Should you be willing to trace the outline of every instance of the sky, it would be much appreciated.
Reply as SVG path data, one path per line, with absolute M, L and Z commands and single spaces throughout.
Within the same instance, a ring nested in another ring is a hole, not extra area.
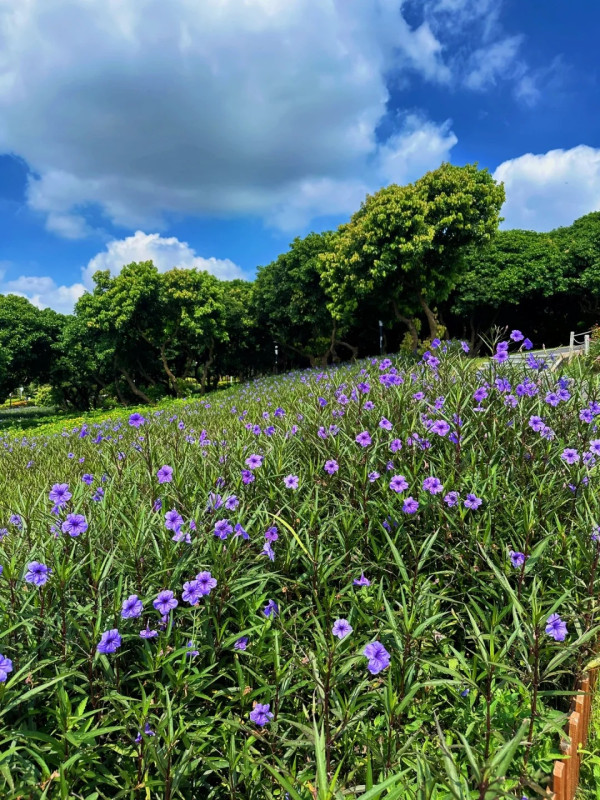
M 550 231 L 600 207 L 600 60 L 597 54 L 600 4 L 591 0 L 322 0 L 0 0 L 0 293 L 21 293 L 37 305 L 70 314 L 79 295 L 93 288 L 93 272 L 108 268 L 114 275 L 128 262 L 151 259 L 162 272 L 175 266 L 206 269 L 223 279 L 254 277 L 257 267 L 275 259 L 295 237 L 336 227 L 349 219 L 367 195 L 391 183 L 407 184 L 447 160 L 458 165 L 477 162 L 505 184 L 504 226 Z

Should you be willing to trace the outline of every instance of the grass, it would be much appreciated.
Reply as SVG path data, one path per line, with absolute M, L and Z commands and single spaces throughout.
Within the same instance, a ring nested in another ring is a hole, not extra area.
M 535 796 L 536 786 L 546 787 L 578 671 L 588 661 L 599 630 L 599 548 L 592 535 L 599 520 L 596 426 L 598 391 L 580 363 L 567 377 L 523 365 L 486 363 L 478 373 L 454 344 L 435 361 L 380 360 L 272 377 L 196 400 L 169 401 L 151 408 L 91 414 L 0 437 L 0 794 L 3 800 L 58 798 L 150 800 L 285 800 L 345 800 L 353 795 L 372 800 L 435 800 Z M 545 395 L 562 391 L 559 404 L 548 405 Z

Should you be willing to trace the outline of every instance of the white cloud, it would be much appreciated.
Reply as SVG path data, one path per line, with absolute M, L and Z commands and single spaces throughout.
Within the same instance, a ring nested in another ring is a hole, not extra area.
M 271 217 L 271 223 L 282 230 L 291 232 L 304 226 L 309 220 L 319 216 L 334 214 L 343 214 L 350 216 L 358 209 L 365 196 L 391 183 L 404 184 L 415 180 L 431 169 L 450 159 L 450 152 L 458 140 L 450 128 L 450 121 L 437 125 L 417 114 L 404 115 L 398 132 L 390 137 L 384 144 L 377 147 L 361 178 L 347 179 L 313 178 L 299 182 L 286 200 L 274 207 Z
M 522 43 L 523 37 L 516 35 L 502 39 L 473 53 L 469 62 L 468 72 L 465 78 L 465 85 L 470 89 L 481 91 L 496 85 L 499 80 L 514 78 L 523 74 L 526 69 L 524 65 L 516 60 L 519 49 Z
M 198 256 L 188 244 L 174 237 L 163 238 L 158 233 L 146 234 L 138 230 L 135 234 L 120 240 L 114 240 L 108 243 L 105 251 L 99 253 L 91 259 L 86 267 L 82 269 L 82 281 L 88 289 L 93 288 L 92 275 L 99 270 L 108 270 L 114 275 L 118 274 L 122 267 L 132 262 L 152 260 L 159 272 L 164 272 L 174 267 L 185 268 L 195 268 L 207 271 L 223 280 L 245 277 L 241 268 L 229 259 L 206 258 Z
M 12 152 L 23 158 L 32 170 L 28 193 L 29 206 L 45 215 L 47 227 L 58 235 L 73 239 L 90 233 L 85 207 L 96 206 L 114 223 L 129 228 L 165 230 L 165 214 L 260 214 L 267 220 L 287 219 L 280 209 L 296 202 L 298 187 L 348 185 L 365 182 L 368 164 L 377 156 L 376 128 L 387 112 L 389 74 L 419 74 L 427 80 L 444 84 L 451 78 L 441 34 L 426 21 L 412 28 L 402 16 L 402 0 L 328 0 L 223 0 L 201 3 L 193 0 L 30 0 L 0 4 L 0 152 Z M 326 189 L 331 213 L 346 213 L 349 199 Z
M 444 161 L 449 161 L 450 152 L 458 140 L 450 128 L 451 123 L 449 119 L 441 125 L 437 125 L 415 114 L 406 115 L 402 129 L 387 140 L 380 148 L 377 157 L 377 169 L 385 183 L 392 182 L 402 184 L 414 181 L 427 171 L 438 166 Z
M 501 214 L 505 217 L 504 228 L 520 228 L 544 231 L 571 224 L 577 218 L 592 211 L 600 210 L 600 149 L 580 145 L 569 150 L 556 149 L 543 154 L 528 154 L 503 162 L 494 172 L 494 179 L 504 182 L 507 198 Z
M 92 275 L 99 270 L 109 270 L 112 275 L 118 274 L 125 265 L 135 261 L 151 260 L 160 272 L 164 272 L 174 267 L 185 268 L 195 268 L 209 272 L 224 280 L 246 277 L 240 267 L 229 259 L 205 258 L 197 255 L 190 246 L 174 237 L 163 238 L 157 233 L 147 234 L 137 230 L 134 235 L 118 240 L 113 240 L 108 243 L 105 250 L 94 256 L 82 270 L 82 282 L 58 286 L 54 280 L 47 276 L 21 276 L 16 279 L 2 282 L 4 271 L 0 268 L 0 293 L 24 296 L 41 309 L 48 307 L 65 314 L 71 313 L 78 298 L 87 290 L 93 289 Z M 14 272 L 14 265 L 6 263 Z
M 71 313 L 76 300 L 85 292 L 85 288 L 80 282 L 69 286 L 62 285 L 58 286 L 52 278 L 45 277 L 22 276 L 16 279 L 0 284 L 0 290 L 2 294 L 14 294 L 25 297 L 36 306 L 41 309 L 49 307 L 62 313 Z

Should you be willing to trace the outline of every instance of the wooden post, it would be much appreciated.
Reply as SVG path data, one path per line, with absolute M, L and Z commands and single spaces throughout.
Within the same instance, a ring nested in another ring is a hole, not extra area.
M 587 356 L 589 353 L 590 339 L 590 335 L 586 334 L 584 338 L 584 354 Z
M 574 344 L 575 334 L 572 330 L 570 333 L 569 351 L 569 355 L 570 357 L 573 353 L 574 349 Z
M 561 740 L 561 750 L 567 758 L 555 762 L 552 777 L 552 789 L 548 800 L 574 800 L 579 781 L 581 758 L 579 752 L 580 746 L 584 748 L 587 742 L 589 725 L 591 720 L 592 694 L 597 682 L 598 670 L 594 670 L 581 680 L 579 691 L 574 702 L 574 708 L 568 719 L 568 740 Z
M 553 774 L 553 796 L 554 800 L 566 800 L 565 793 L 565 761 L 556 761 L 555 764 Z

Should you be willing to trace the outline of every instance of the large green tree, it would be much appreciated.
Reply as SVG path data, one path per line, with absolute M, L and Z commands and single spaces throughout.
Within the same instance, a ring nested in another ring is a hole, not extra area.
M 336 233 L 327 231 L 322 233 L 311 233 L 303 238 L 298 237 L 292 242 L 288 251 L 266 266 L 259 267 L 254 289 L 254 302 L 258 320 L 269 332 L 274 341 L 312 364 L 326 364 L 329 358 L 336 355 L 336 346 L 355 352 L 355 348 L 342 339 L 340 321 L 336 320 L 328 307 L 328 299 L 321 281 L 322 263 L 320 256 L 331 249 Z M 343 321 L 346 327 L 349 320 L 348 315 Z
M 54 343 L 58 340 L 64 320 L 63 316 L 50 309 L 41 310 L 22 296 L 10 295 L 0 295 L 0 393 L 2 398 L 18 387 L 34 382 L 48 382 L 52 365 Z
M 488 171 L 473 165 L 459 167 L 446 163 L 407 186 L 391 185 L 368 197 L 347 224 L 340 226 L 330 251 L 322 257 L 324 286 L 331 299 L 330 308 L 336 319 L 347 320 L 366 299 L 376 300 L 382 315 L 390 314 L 407 325 L 416 347 L 418 335 L 415 317 L 424 313 L 431 338 L 438 333 L 435 305 L 446 299 L 465 270 L 464 254 L 469 245 L 489 241 L 498 228 L 500 208 L 504 200 L 504 187 L 496 183 Z

